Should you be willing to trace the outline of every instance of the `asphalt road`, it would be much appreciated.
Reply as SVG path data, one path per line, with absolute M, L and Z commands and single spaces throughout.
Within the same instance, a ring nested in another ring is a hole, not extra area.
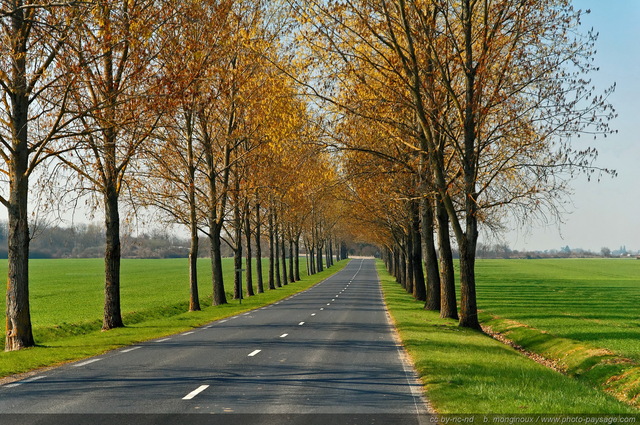
M 414 373 L 404 360 L 403 349 L 397 343 L 386 313 L 373 260 L 352 260 L 343 270 L 313 288 L 270 306 L 213 323 L 189 332 L 132 346 L 55 369 L 0 387 L 0 424 L 27 423 L 199 423 L 376 423 L 423 423 L 427 409 Z

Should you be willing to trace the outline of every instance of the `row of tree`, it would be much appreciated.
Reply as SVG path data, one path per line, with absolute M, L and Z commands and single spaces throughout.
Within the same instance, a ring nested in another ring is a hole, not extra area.
M 576 148 L 573 139 L 583 134 L 610 134 L 609 121 L 616 114 L 606 99 L 612 88 L 598 95 L 588 77 L 597 69 L 593 64 L 595 33 L 582 31 L 579 21 L 584 12 L 574 10 L 570 0 L 376 0 L 304 1 L 290 0 L 299 13 L 299 38 L 304 41 L 301 53 L 307 55 L 308 64 L 327 78 L 303 81 L 312 93 L 325 101 L 327 114 L 332 117 L 332 138 L 343 153 L 343 174 L 348 177 L 362 236 L 383 246 L 386 264 L 405 287 L 429 309 L 440 310 L 443 317 L 459 318 L 460 326 L 479 328 L 476 299 L 475 263 L 480 225 L 496 229 L 510 214 L 525 224 L 532 218 L 553 219 L 569 191 L 568 183 L 575 173 L 608 173 L 593 166 L 596 152 L 588 147 Z M 458 315 L 451 249 L 451 234 L 460 256 L 460 310 Z
M 315 142 L 323 136 L 315 113 L 300 95 L 295 83 L 282 72 L 290 60 L 289 41 L 290 15 L 280 2 L 237 0 L 136 0 L 46 1 L 13 0 L 0 2 L 0 92 L 2 99 L 0 133 L 0 157 L 5 189 L 0 198 L 8 213 L 8 272 L 5 350 L 16 350 L 34 345 L 29 303 L 30 204 L 57 213 L 86 202 L 104 215 L 105 296 L 103 330 L 123 326 L 120 305 L 121 216 L 124 204 L 141 218 L 147 210 L 155 212 L 151 219 L 170 225 L 182 225 L 190 231 L 189 265 L 191 310 L 198 309 L 196 262 L 199 256 L 199 235 L 205 235 L 209 242 L 213 276 L 213 305 L 227 303 L 222 276 L 222 246 L 225 242 L 233 249 L 238 271 L 244 254 L 261 258 L 261 238 L 266 235 L 270 246 L 269 288 L 299 279 L 299 244 L 303 243 L 310 255 L 309 272 L 322 271 L 324 264 L 331 265 L 342 233 L 338 220 L 344 212 L 333 155 Z M 239 271 L 236 275 L 235 297 L 242 297 Z M 253 283 L 248 280 L 246 290 L 252 295 Z M 289 250 L 289 268 L 285 261 L 285 250 Z M 258 293 L 267 286 L 258 281 Z
M 208 238 L 213 274 L 213 304 L 226 303 L 221 264 L 222 245 L 226 242 L 233 250 L 238 271 L 243 257 L 261 257 L 261 236 L 269 240 L 270 270 L 285 282 L 298 277 L 295 260 L 285 267 L 285 250 L 295 259 L 302 243 L 310 255 L 309 272 L 319 271 L 333 260 L 332 250 L 351 233 L 383 247 L 388 266 L 407 290 L 446 317 L 458 317 L 462 326 L 478 328 L 474 269 L 480 224 L 495 229 L 510 212 L 525 222 L 532 217 L 555 217 L 575 170 L 595 173 L 593 148 L 574 149 L 571 136 L 587 133 L 607 135 L 614 112 L 606 100 L 609 90 L 598 96 L 590 84 L 595 34 L 580 31 L 581 11 L 574 11 L 569 0 L 376 0 L 136 0 L 48 1 L 13 0 L 0 2 L 0 91 L 3 101 L 0 129 L 0 159 L 7 190 L 0 197 L 9 214 L 6 350 L 14 350 L 33 345 L 28 296 L 29 201 L 50 210 L 72 208 L 84 200 L 101 208 L 105 219 L 105 289 L 104 330 L 123 326 L 120 310 L 121 209 L 124 203 L 139 216 L 154 210 L 153 220 L 184 226 L 190 233 L 189 263 L 192 309 L 198 309 L 196 265 L 200 234 Z M 451 246 L 455 243 L 460 255 L 460 311 L 458 315 Z M 236 273 L 235 297 L 241 296 L 240 275 Z

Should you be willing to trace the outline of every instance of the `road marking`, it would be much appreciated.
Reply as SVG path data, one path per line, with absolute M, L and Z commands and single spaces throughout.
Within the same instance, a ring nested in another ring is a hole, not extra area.
M 263 350 L 255 350 L 249 354 L 248 357 L 252 357 L 255 356 Z
M 165 342 L 171 340 L 171 338 L 165 338 L 163 339 L 155 341 L 158 343 Z
M 190 335 L 196 333 L 193 331 L 189 331 L 191 332 L 187 332 L 182 334 L 183 336 Z
M 140 346 L 136 346 L 136 347 L 129 348 L 121 351 L 121 353 L 127 353 L 141 348 Z
M 319 309 L 322 311 L 324 310 L 324 307 Z
M 301 326 L 305 324 L 304 320 L 303 322 L 301 322 L 297 325 Z
M 312 313 L 311 316 L 316 316 L 316 313 Z
M 103 359 L 98 358 L 96 359 L 87 360 L 87 361 L 72 365 L 75 367 L 81 367 L 101 360 Z
M 19 386 L 25 383 L 35 382 L 36 381 L 47 377 L 45 376 L 37 376 L 25 380 L 9 384 L 8 384 L 3 387 L 10 388 L 11 388 Z
M 221 320 L 220 323 L 224 323 L 228 321 L 228 319 L 223 319 L 225 320 Z
M 328 303 L 327 302 L 327 306 L 330 306 L 332 304 Z
M 188 394 L 184 397 L 181 399 L 186 400 L 190 400 L 192 399 L 200 393 L 205 390 L 210 386 L 208 385 L 202 385 L 196 389 Z
M 333 300 L 332 298 L 332 302 L 334 302 L 335 301 L 335 297 Z
M 246 312 L 248 313 L 244 313 L 243 316 L 247 316 L 251 314 L 250 312 Z
M 280 338 L 284 338 L 288 336 L 288 335 L 289 334 L 285 333 L 281 335 Z

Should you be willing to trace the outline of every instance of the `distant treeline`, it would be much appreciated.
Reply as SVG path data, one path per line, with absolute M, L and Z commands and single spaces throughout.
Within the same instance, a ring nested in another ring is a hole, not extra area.
M 558 249 L 553 249 L 541 251 L 522 251 L 511 249 L 508 244 L 502 243 L 490 245 L 479 243 L 477 249 L 477 258 L 486 259 L 532 259 L 555 258 L 618 258 L 634 256 L 639 253 L 630 251 L 623 246 L 616 250 L 612 250 L 607 247 L 603 247 L 599 252 L 577 248 L 572 248 L 567 245 Z
M 104 226 L 97 224 L 86 224 L 82 223 L 67 227 L 59 226 L 37 227 L 32 230 L 32 237 L 30 245 L 30 258 L 100 258 L 104 256 L 105 244 Z M 177 237 L 167 232 L 159 231 L 152 231 L 135 236 L 125 232 L 121 235 L 122 251 L 122 256 L 126 258 L 188 258 L 189 242 L 186 238 Z M 0 258 L 7 259 L 7 243 L 8 227 L 6 221 L 0 221 Z M 201 252 L 205 255 L 209 252 L 206 238 L 201 238 Z M 226 254 L 231 255 L 230 248 Z

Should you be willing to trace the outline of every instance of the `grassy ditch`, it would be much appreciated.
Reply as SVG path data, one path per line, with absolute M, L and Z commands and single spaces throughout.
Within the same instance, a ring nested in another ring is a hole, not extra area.
M 640 364 L 634 360 L 620 356 L 609 350 L 580 341 L 559 337 L 521 323 L 483 313 L 480 318 L 484 326 L 490 328 L 492 332 L 496 332 L 524 350 L 532 352 L 552 361 L 555 367 L 567 375 L 582 381 L 591 386 L 602 389 L 622 401 L 640 409 Z
M 441 414 L 622 414 L 638 413 L 635 409 L 580 381 L 554 371 L 529 359 L 510 347 L 497 341 L 482 333 L 457 327 L 457 322 L 440 318 L 437 312 L 424 311 L 422 302 L 417 302 L 398 285 L 379 261 L 378 270 L 387 305 L 404 344 L 411 357 L 422 380 L 426 394 L 436 411 Z
M 232 298 L 233 280 L 232 276 L 233 260 L 224 260 L 226 290 L 229 304 L 220 306 L 211 306 L 211 294 L 210 267 L 207 275 L 208 260 L 199 261 L 204 273 L 199 274 L 202 312 L 187 312 L 188 289 L 186 260 L 124 260 L 122 275 L 122 305 L 123 317 L 126 327 L 105 332 L 100 332 L 102 307 L 101 260 L 36 260 L 31 263 L 32 293 L 32 317 L 37 347 L 14 352 L 0 352 L 0 377 L 29 371 L 34 369 L 77 360 L 135 343 L 181 332 L 226 317 L 267 305 L 309 288 L 344 267 L 349 261 L 342 261 L 321 273 L 311 276 L 303 276 L 301 281 L 246 298 L 240 303 Z

